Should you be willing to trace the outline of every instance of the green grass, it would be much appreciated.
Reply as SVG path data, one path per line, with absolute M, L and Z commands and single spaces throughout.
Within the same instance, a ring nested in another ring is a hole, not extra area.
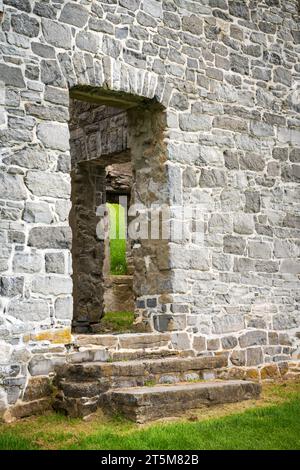
M 115 433 L 109 432 L 98 434 L 96 433 L 83 439 L 70 448 L 77 449 L 112 449 L 133 450 L 137 449 L 152 450 L 191 450 L 234 449 L 300 449 L 300 405 L 298 399 L 282 405 L 258 410 L 250 410 L 238 415 L 200 423 L 179 423 L 160 425 L 155 425 L 145 430 L 129 432 L 123 440 Z
M 132 332 L 133 330 L 134 316 L 134 312 L 107 312 L 103 317 L 100 322 L 101 326 L 102 326 L 103 332 L 108 331 L 112 333 L 121 333 Z
M 21 449 L 83 449 L 112 450 L 176 450 L 245 449 L 277 449 L 281 450 L 300 449 L 300 382 L 278 385 L 269 385 L 265 387 L 262 400 L 221 406 L 208 410 L 203 410 L 196 413 L 190 419 L 184 418 L 171 422 L 156 423 L 140 427 L 121 418 L 108 418 L 100 414 L 93 422 L 84 422 L 80 420 L 68 419 L 59 415 L 51 414 L 37 418 L 33 418 L 9 425 L 0 425 L 0 450 Z
M 117 204 L 107 204 L 109 211 L 110 231 L 109 235 L 110 241 L 110 270 L 111 274 L 116 275 L 123 275 L 127 273 L 126 250 L 125 215 L 125 209 L 121 205 Z
M 39 450 L 39 447 L 31 442 L 31 440 L 32 439 L 19 436 L 17 436 L 13 433 L 7 432 L 0 434 L 0 450 Z

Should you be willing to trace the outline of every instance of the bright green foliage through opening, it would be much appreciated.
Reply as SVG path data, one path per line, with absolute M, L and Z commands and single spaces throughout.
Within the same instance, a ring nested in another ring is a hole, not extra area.
M 125 209 L 119 204 L 112 204 L 107 204 L 109 212 L 109 219 L 110 229 L 109 233 L 110 245 L 110 270 L 111 274 L 116 275 L 123 275 L 127 273 L 126 250 L 126 238 L 125 215 Z

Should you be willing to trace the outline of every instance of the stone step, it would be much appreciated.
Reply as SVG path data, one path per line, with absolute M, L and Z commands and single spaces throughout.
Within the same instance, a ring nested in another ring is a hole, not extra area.
M 177 416 L 189 410 L 194 410 L 201 407 L 229 403 L 238 402 L 249 399 L 258 399 L 262 388 L 259 384 L 246 381 L 214 381 L 212 382 L 204 382 L 183 384 L 168 386 L 160 386 L 129 388 L 112 390 L 103 395 L 102 405 L 114 413 L 120 413 L 127 418 L 138 423 L 143 423 L 149 421 L 172 416 Z
M 169 346 L 171 342 L 171 336 L 167 333 L 133 333 L 131 334 L 123 334 L 111 335 L 107 334 L 99 335 L 101 334 L 85 335 L 76 335 L 74 338 L 74 342 L 75 346 L 80 347 L 84 346 L 87 347 L 92 345 L 97 346 L 101 346 L 109 349 L 110 350 L 132 350 L 165 348 Z
M 78 364 L 65 364 L 57 369 L 57 378 L 58 384 L 62 381 L 86 382 L 99 381 L 103 390 L 113 388 L 129 386 L 128 387 L 144 386 L 149 383 L 175 383 L 181 381 L 205 379 L 213 379 L 217 377 L 217 372 L 227 366 L 228 359 L 225 355 L 215 356 L 187 357 L 188 358 L 175 357 L 160 359 L 154 359 L 136 360 L 116 362 L 90 362 Z
M 89 347 L 80 347 L 79 351 L 70 352 L 67 356 L 67 362 L 75 364 L 87 362 L 114 362 L 134 360 L 145 359 L 156 359 L 170 357 L 185 357 L 193 355 L 191 351 L 180 351 L 164 348 L 156 350 L 138 349 L 133 351 L 125 350 L 109 351 L 108 349 L 101 346 L 91 346 Z
M 90 382 L 60 381 L 61 389 L 65 396 L 72 398 L 88 398 L 99 397 L 102 392 L 101 384 L 97 381 Z
M 114 351 L 110 353 L 110 360 L 113 362 L 150 359 L 161 359 L 169 357 L 186 357 L 192 355 L 191 351 L 180 351 L 163 348 L 163 349 L 156 350 L 142 349 L 138 349 L 134 351 L 122 350 Z
M 86 396 L 78 397 L 65 397 L 64 393 L 61 390 L 56 396 L 52 404 L 53 409 L 68 416 L 72 418 L 83 418 L 92 414 L 96 412 L 99 407 L 99 395 L 91 397 L 84 397 Z

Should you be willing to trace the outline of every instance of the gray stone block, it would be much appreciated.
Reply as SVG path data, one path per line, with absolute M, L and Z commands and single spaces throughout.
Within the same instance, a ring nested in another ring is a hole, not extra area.
M 184 402 L 184 410 L 193 410 L 198 407 L 209 406 L 214 404 L 235 402 L 243 399 L 258 398 L 261 389 L 260 385 L 251 382 L 235 381 L 223 381 L 225 382 L 192 383 L 184 385 L 174 385 L 155 387 L 141 387 L 130 390 L 126 389 L 122 389 L 111 391 L 107 393 L 105 402 L 107 407 L 119 413 L 125 414 L 127 418 L 136 422 L 141 423 L 168 416 L 174 416 L 182 414 Z
M 171 315 L 167 314 L 164 314 L 160 315 L 154 315 L 153 317 L 154 327 L 156 331 L 163 332 L 182 330 L 184 330 L 186 326 L 186 315 L 184 314 L 177 314 Z
M 243 2 L 235 0 L 231 1 L 229 1 L 229 13 L 234 16 L 245 20 L 249 20 L 250 19 L 250 15 L 249 11 L 247 7 Z
M 59 297 L 55 302 L 55 317 L 58 319 L 68 320 L 72 320 L 73 314 L 73 301 L 72 297 L 68 296 L 70 297 Z
M 229 236 L 225 236 L 224 239 L 224 252 L 226 253 L 242 255 L 244 254 L 246 246 L 246 240 L 241 237 Z
M 218 334 L 227 333 L 243 330 L 245 326 L 244 321 L 243 315 L 237 314 L 228 314 L 221 317 L 213 317 L 214 334 Z
M 76 44 L 78 48 L 92 53 L 96 53 L 99 47 L 99 39 L 97 35 L 93 33 L 89 32 L 82 31 L 77 34 L 76 39 Z M 111 38 L 106 38 L 106 43 L 109 39 Z
M 239 337 L 239 341 L 241 348 L 246 348 L 250 346 L 262 345 L 266 345 L 267 343 L 267 333 L 264 331 L 254 330 L 256 331 L 249 331 Z
M 36 3 L 33 10 L 33 13 L 41 17 L 56 19 L 57 13 L 57 11 L 54 5 L 43 3 Z
M 49 318 L 49 308 L 48 304 L 45 300 L 39 299 L 34 299 L 30 300 L 13 300 L 9 303 L 7 313 L 11 316 L 23 321 L 24 322 L 37 322 L 45 320 Z
M 58 150 L 65 151 L 69 149 L 69 130 L 67 124 L 49 123 L 45 122 L 38 125 L 37 132 L 37 136 L 44 145 L 48 148 L 56 149 Z
M 38 21 L 35 19 L 24 13 L 20 13 L 18 14 L 13 14 L 11 19 L 11 23 L 13 31 L 21 35 L 27 36 L 31 38 L 39 36 L 38 35 L 40 30 L 40 26 Z
M 23 216 L 24 221 L 31 223 L 38 223 L 49 224 L 53 221 L 53 216 L 51 212 L 50 207 L 48 203 L 40 202 L 26 202 L 24 211 Z
M 261 259 L 270 259 L 272 253 L 270 244 L 266 242 L 263 242 L 249 241 L 248 248 L 249 256 L 250 258 Z
M 258 172 L 263 171 L 265 167 L 265 160 L 263 156 L 254 154 L 246 154 L 240 157 L 240 168 L 243 170 L 248 170 Z
M 44 37 L 47 43 L 51 44 L 53 46 L 65 49 L 71 49 L 72 38 L 71 31 L 69 27 L 49 19 L 43 18 L 42 21 L 42 29 Z
M 161 18 L 163 9 L 162 8 L 162 4 L 159 2 L 155 0 L 149 0 L 143 4 L 143 10 L 148 14 L 156 18 Z
M 43 58 L 50 59 L 54 59 L 55 57 L 55 49 L 51 46 L 43 44 L 41 44 L 37 42 L 32 42 L 31 44 L 32 52 L 38 56 Z
M 4 277 L 0 277 L 0 295 L 4 297 L 12 297 L 19 296 L 23 294 L 24 284 L 24 277 L 19 277 L 2 276 Z
M 50 372 L 53 372 L 54 368 L 52 363 L 50 359 L 48 359 L 43 355 L 35 355 L 30 361 L 28 367 L 29 371 L 32 376 L 45 376 L 49 375 Z
M 25 83 L 24 78 L 22 72 L 22 70 L 14 66 L 10 66 L 6 64 L 2 63 L 0 65 L 0 74 L 1 80 L 5 85 L 20 88 L 25 88 Z
M 61 72 L 61 70 L 57 61 L 58 60 L 46 60 L 46 59 L 41 61 L 41 81 L 46 85 L 50 85 L 58 87 L 64 87 L 66 82 Z M 48 126 L 49 132 L 50 130 Z
M 264 361 L 263 353 L 262 348 L 258 347 L 253 347 L 255 348 L 251 348 L 247 349 L 246 354 L 247 358 L 246 361 L 246 365 L 247 367 L 256 366 L 262 364 Z
M 242 235 L 249 235 L 253 234 L 255 228 L 254 223 L 253 216 L 249 214 L 240 213 L 235 215 L 234 214 L 233 225 L 234 232 L 235 232 Z
M 203 20 L 198 16 L 193 14 L 190 16 L 183 16 L 182 21 L 182 27 L 184 31 L 187 31 L 197 36 L 201 35 L 203 30 Z
M 31 12 L 31 8 L 30 1 L 28 0 L 5 0 L 5 4 L 16 8 L 27 13 L 29 13 Z M 3 10 L 3 0 L 1 0 L 2 8 L 2 12 Z
M 236 337 L 234 336 L 226 336 L 222 338 L 221 339 L 222 348 L 226 350 L 234 349 L 238 344 L 238 341 Z
M 240 350 L 235 350 L 231 353 L 230 357 L 230 361 L 231 361 L 233 365 L 240 366 L 245 366 L 246 364 L 246 351 Z
M 64 253 L 47 253 L 45 256 L 45 268 L 47 273 L 65 274 L 65 258 Z
M 206 346 L 206 338 L 203 336 L 194 335 L 192 344 L 193 348 L 194 349 L 198 352 L 202 352 L 206 351 L 207 347 Z
M 260 193 L 257 191 L 246 191 L 245 193 L 246 199 L 245 212 L 248 213 L 256 213 L 260 212 L 261 204 L 261 200 Z
M 184 114 L 180 115 L 179 119 L 179 123 L 181 130 L 191 132 L 205 131 L 209 131 L 211 129 L 212 121 L 212 117 L 208 116 L 198 113 L 197 114 L 192 112 L 193 113 Z M 181 74 L 181 72 L 179 72 L 179 77 Z
M 11 165 L 16 165 L 23 168 L 43 170 L 49 169 L 54 162 L 54 157 L 38 146 L 36 145 L 34 146 L 29 146 L 21 150 L 18 150 L 4 159 L 4 163 Z
M 40 275 L 34 277 L 32 281 L 32 292 L 37 293 L 44 295 L 52 295 L 57 296 L 65 294 L 72 294 L 72 281 L 69 277 L 65 277 L 50 275 L 44 276 Z
M 291 150 L 289 157 L 290 161 L 294 163 L 300 163 L 300 148 L 295 148 Z
M 13 260 L 13 271 L 17 273 L 26 273 L 31 274 L 40 272 L 43 266 L 43 260 L 41 255 L 32 253 L 15 253 Z
M 70 196 L 71 188 L 69 178 L 65 176 L 60 173 L 49 173 L 38 171 L 28 171 L 25 180 L 26 185 L 33 195 L 38 196 L 42 196 L 68 199 Z
M 36 248 L 47 249 L 69 249 L 71 245 L 71 229 L 66 226 L 46 226 L 44 227 L 36 227 L 31 229 L 29 234 L 28 245 Z
M 5 173 L 1 172 L 0 175 L 1 199 L 6 199 L 18 201 L 23 200 L 27 198 L 27 194 L 26 189 L 22 176 Z
M 213 169 L 207 170 L 209 169 L 203 169 L 201 172 L 200 179 L 199 183 L 200 187 L 206 187 L 210 188 L 217 187 L 223 187 L 227 185 L 227 179 L 226 174 L 223 170 Z
M 79 28 L 83 28 L 87 22 L 88 20 L 89 13 L 87 9 L 83 7 L 85 6 L 69 3 L 67 3 L 63 8 L 59 19 L 63 22 L 75 26 Z

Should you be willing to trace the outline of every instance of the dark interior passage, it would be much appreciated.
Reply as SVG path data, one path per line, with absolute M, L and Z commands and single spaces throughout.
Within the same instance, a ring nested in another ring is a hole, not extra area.
M 127 144 L 127 116 L 126 111 L 101 105 L 72 100 L 70 126 L 72 165 L 71 177 L 72 181 L 72 210 L 70 220 L 73 232 L 73 280 L 74 312 L 73 324 L 75 332 L 91 332 L 96 331 L 100 328 L 99 323 L 105 312 L 134 310 L 132 283 L 132 264 L 130 254 L 130 245 L 126 239 L 119 242 L 126 244 L 126 272 L 121 272 L 121 276 L 112 275 L 110 245 L 109 237 L 110 233 L 109 219 L 107 203 L 129 205 L 131 196 L 132 176 L 131 154 Z M 104 236 L 99 236 L 99 227 L 104 228 Z M 111 240 L 116 246 L 118 241 Z

